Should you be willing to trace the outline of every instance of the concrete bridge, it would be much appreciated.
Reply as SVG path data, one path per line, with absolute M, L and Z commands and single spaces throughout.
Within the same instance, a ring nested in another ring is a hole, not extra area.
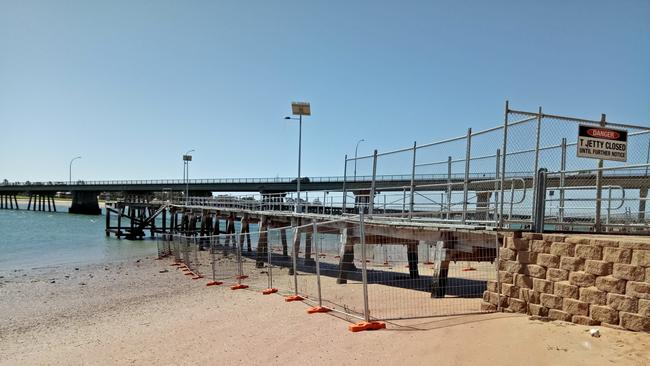
M 287 193 L 296 191 L 296 178 L 222 178 L 220 179 L 192 179 L 187 182 L 180 180 L 124 180 L 61 182 L 60 181 L 4 183 L 0 185 L 0 208 L 19 209 L 16 195 L 25 195 L 29 197 L 28 209 L 43 211 L 56 211 L 53 197 L 59 192 L 70 192 L 72 196 L 72 204 L 69 212 L 84 214 L 100 214 L 98 194 L 116 192 L 133 197 L 131 201 L 146 201 L 148 197 L 157 192 L 184 192 L 187 186 L 190 196 L 211 196 L 213 192 L 254 192 L 273 200 L 283 202 Z M 494 191 L 497 180 L 495 174 L 487 172 L 464 174 L 377 175 L 374 179 L 375 193 L 395 191 L 448 192 L 465 190 L 477 193 L 478 201 L 484 202 L 490 199 L 490 191 Z M 366 195 L 365 202 L 373 181 L 373 176 L 344 177 L 340 176 L 328 177 L 303 177 L 301 181 L 301 191 L 347 192 L 356 195 Z M 602 186 L 613 186 L 623 189 L 639 190 L 639 211 L 644 212 L 650 177 L 642 170 L 635 169 L 623 170 L 618 169 L 603 173 L 601 180 Z M 592 170 L 584 173 L 567 174 L 563 177 L 557 174 L 548 177 L 546 186 L 550 189 L 562 187 L 580 187 L 594 183 L 598 179 Z M 505 177 L 518 189 L 529 189 L 534 187 L 533 172 L 509 172 Z

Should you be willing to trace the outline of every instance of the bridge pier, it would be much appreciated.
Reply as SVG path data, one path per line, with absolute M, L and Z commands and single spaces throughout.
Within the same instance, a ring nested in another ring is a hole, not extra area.
M 3 209 L 14 209 L 18 210 L 20 209 L 18 204 L 17 199 L 15 194 L 2 194 L 4 195 L 0 195 L 0 208 Z
M 95 215 L 101 215 L 101 210 L 98 203 L 98 192 L 86 191 L 72 191 L 72 204 L 68 212 L 76 214 Z

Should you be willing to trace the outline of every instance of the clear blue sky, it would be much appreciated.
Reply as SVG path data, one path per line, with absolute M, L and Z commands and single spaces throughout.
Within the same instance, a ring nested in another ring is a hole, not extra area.
M 298 124 L 283 120 L 293 100 L 311 101 L 313 116 L 305 119 L 303 134 L 303 171 L 306 176 L 342 174 L 343 154 L 353 154 L 356 140 L 366 138 L 359 151 L 365 154 L 376 148 L 386 150 L 461 134 L 468 128 L 488 127 L 501 123 L 505 98 L 517 109 L 535 110 L 540 104 L 549 113 L 597 118 L 605 112 L 610 120 L 638 123 L 650 123 L 650 1 L 640 1 L 228 1 L 0 1 L 0 180 L 67 180 L 69 159 L 82 154 L 73 171 L 76 179 L 124 179 L 173 178 L 182 176 L 181 153 L 196 148 L 190 176 L 197 178 L 245 176 L 295 176 Z

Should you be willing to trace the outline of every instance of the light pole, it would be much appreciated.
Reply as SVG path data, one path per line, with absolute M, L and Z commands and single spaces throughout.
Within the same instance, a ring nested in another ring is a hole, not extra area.
M 184 168 L 183 174 L 183 178 L 185 182 L 186 187 L 185 188 L 185 201 L 186 205 L 187 205 L 189 201 L 189 196 L 188 198 L 189 192 L 189 162 L 192 161 L 192 155 L 190 155 L 190 153 L 195 151 L 196 150 L 192 149 L 186 152 L 183 156 Z
M 69 185 L 73 184 L 72 183 L 72 177 L 71 173 L 72 169 L 72 165 L 73 161 L 83 158 L 80 156 L 78 156 L 72 159 L 71 160 L 69 164 Z
M 358 147 L 360 143 L 365 141 L 365 139 L 360 139 L 357 143 L 355 148 L 355 152 L 354 169 L 354 179 L 356 182 L 356 175 L 357 169 L 356 171 L 357 165 L 357 155 Z
M 292 102 L 292 115 L 299 115 L 299 118 L 285 117 L 286 120 L 298 120 L 299 122 L 298 165 L 297 192 L 297 200 L 295 206 L 295 212 L 299 214 L 302 210 L 300 203 L 301 175 L 301 142 L 302 120 L 303 115 L 307 116 L 311 116 L 310 109 L 310 104 L 305 102 Z

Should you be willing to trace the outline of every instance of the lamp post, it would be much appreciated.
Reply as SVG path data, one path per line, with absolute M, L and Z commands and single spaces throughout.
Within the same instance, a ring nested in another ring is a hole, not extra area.
M 299 120 L 299 132 L 298 155 L 298 167 L 297 190 L 297 199 L 294 212 L 299 213 L 303 211 L 300 205 L 301 173 L 301 142 L 302 120 L 303 115 L 307 116 L 311 116 L 310 109 L 310 104 L 305 102 L 292 102 L 292 115 L 299 115 L 299 118 L 285 117 L 286 120 Z
M 192 155 L 190 155 L 190 153 L 195 151 L 196 150 L 192 149 L 186 152 L 183 156 L 184 167 L 183 174 L 183 178 L 185 182 L 186 187 L 185 188 L 185 202 L 187 206 L 189 199 L 189 162 L 192 161 Z
M 71 160 L 69 164 L 69 185 L 73 184 L 72 183 L 72 177 L 71 173 L 72 169 L 72 164 L 75 160 L 83 158 L 80 156 L 78 156 L 72 159 Z
M 365 141 L 365 139 L 360 139 L 357 143 L 355 148 L 355 152 L 354 169 L 354 179 L 356 182 L 357 162 L 357 155 L 358 147 L 360 143 Z

